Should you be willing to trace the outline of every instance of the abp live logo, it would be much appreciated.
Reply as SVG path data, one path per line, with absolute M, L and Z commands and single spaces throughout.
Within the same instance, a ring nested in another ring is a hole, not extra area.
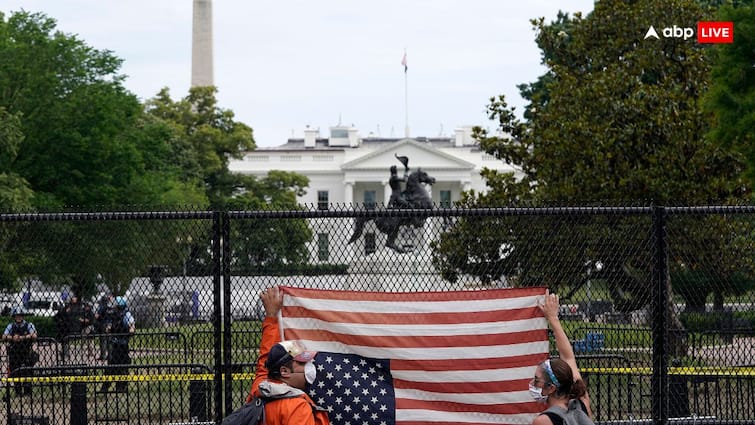
M 733 22 L 699 21 L 697 28 L 697 43 L 733 43 L 734 31 Z M 687 40 L 696 34 L 694 28 L 674 26 L 662 28 L 660 32 L 664 38 L 680 38 Z M 650 26 L 643 39 L 653 38 L 658 39 L 661 38 L 654 27 Z
M 700 21 L 697 26 L 697 39 L 698 43 L 733 43 L 734 33 L 733 22 L 708 22 Z

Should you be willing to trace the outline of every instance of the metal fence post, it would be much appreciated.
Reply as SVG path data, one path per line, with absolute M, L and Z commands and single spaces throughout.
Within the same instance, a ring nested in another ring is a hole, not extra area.
M 667 423 L 668 419 L 668 361 L 666 348 L 668 333 L 667 319 L 669 298 L 668 289 L 668 277 L 666 227 L 666 212 L 664 207 L 653 206 L 652 229 L 652 239 L 654 244 L 653 281 L 651 293 L 652 341 L 652 372 L 651 385 L 652 407 L 652 417 L 654 425 L 663 425 Z
M 87 425 L 88 420 L 87 401 L 87 386 L 85 382 L 75 381 L 71 383 L 70 408 L 70 425 Z M 75 370 L 73 374 L 76 375 L 82 376 L 86 373 L 81 370 Z
M 190 399 L 189 400 L 189 417 L 191 421 L 207 422 L 208 418 L 207 389 L 205 380 L 201 379 L 195 379 L 190 381 L 189 386 Z M 203 372 L 201 368 L 195 368 L 191 370 L 193 374 L 202 374 Z

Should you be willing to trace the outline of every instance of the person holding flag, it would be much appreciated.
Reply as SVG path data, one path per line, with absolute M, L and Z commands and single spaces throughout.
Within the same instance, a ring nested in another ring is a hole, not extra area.
M 545 317 L 554 335 L 559 358 L 546 360 L 540 363 L 536 369 L 534 378 L 529 382 L 529 390 L 534 400 L 545 404 L 548 408 L 534 419 L 532 425 L 564 425 L 564 417 L 575 402 L 575 408 L 580 410 L 589 417 L 591 416 L 590 400 L 586 385 L 582 379 L 571 344 L 558 318 L 559 302 L 557 295 L 546 292 L 543 302 L 539 306 Z
M 317 406 L 311 398 L 303 391 L 308 383 L 314 382 L 317 373 L 313 361 L 317 352 L 306 350 L 304 346 L 296 341 L 281 341 L 279 316 L 283 303 L 283 295 L 277 287 L 270 287 L 260 295 L 266 314 L 263 324 L 262 339 L 259 350 L 260 354 L 256 366 L 256 375 L 246 400 L 248 404 L 254 397 L 265 398 L 265 421 L 267 425 L 330 425 L 327 411 Z

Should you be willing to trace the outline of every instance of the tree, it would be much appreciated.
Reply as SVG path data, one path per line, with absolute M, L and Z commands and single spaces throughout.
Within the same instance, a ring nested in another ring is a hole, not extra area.
M 180 151 L 180 167 L 183 172 L 183 177 L 189 179 L 200 179 L 211 208 L 223 209 L 229 199 L 235 195 L 244 185 L 243 176 L 231 173 L 228 169 L 228 163 L 231 158 L 241 158 L 246 151 L 255 147 L 251 128 L 240 122 L 235 121 L 233 112 L 219 108 L 215 97 L 216 89 L 212 87 L 192 87 L 187 98 L 174 102 L 170 97 L 168 89 L 161 90 L 156 97 L 147 102 L 146 110 L 149 115 L 170 125 L 175 133 L 174 148 Z
M 308 263 L 308 250 L 305 244 L 312 240 L 313 232 L 304 219 L 273 218 L 241 220 L 231 231 L 233 267 L 239 274 L 277 274 L 294 267 Z M 292 210 L 301 209 L 296 200 L 296 195 L 302 195 L 309 182 L 306 176 L 283 171 L 271 171 L 266 177 L 259 180 L 252 178 L 245 179 L 245 187 L 243 192 L 228 201 L 228 208 L 234 210 L 268 210 L 273 209 Z
M 110 52 L 93 49 L 74 36 L 55 31 L 55 20 L 40 14 L 21 11 L 10 15 L 7 20 L 0 14 L 0 105 L 4 112 L 0 116 L 0 124 L 4 135 L 3 146 L 10 148 L 3 152 L 1 173 L 5 188 L 13 184 L 13 192 L 0 188 L 3 194 L 11 193 L 21 205 L 43 210 L 57 211 L 66 207 L 91 208 L 112 208 L 116 206 L 205 203 L 203 187 L 184 177 L 173 164 L 172 129 L 146 116 L 137 98 L 122 87 L 123 76 L 117 73 L 122 61 Z M 69 283 L 79 289 L 84 296 L 93 294 L 95 282 L 107 271 L 122 277 L 129 273 L 110 269 L 117 263 L 112 257 L 116 253 L 127 256 L 126 247 L 138 253 L 140 248 L 133 243 L 138 234 L 121 233 L 118 239 L 105 237 L 81 226 L 58 223 L 42 234 L 43 225 L 27 229 L 11 228 L 8 239 L 13 245 L 12 255 L 25 255 L 24 261 L 13 261 L 16 266 L 12 271 L 2 270 L 2 282 L 15 286 L 20 276 L 44 277 L 47 283 Z M 55 237 L 69 245 L 55 252 Z M 142 268 L 146 265 L 133 263 L 129 267 Z M 5 258 L 12 254 L 0 253 Z
M 476 135 L 483 150 L 519 168 L 522 176 L 504 175 L 484 169 L 490 191 L 486 194 L 468 193 L 461 206 L 543 205 L 653 202 L 660 205 L 727 203 L 743 199 L 750 190 L 741 178 L 743 163 L 741 156 L 706 139 L 711 120 L 700 106 L 709 81 L 709 64 L 703 47 L 680 38 L 642 39 L 647 27 L 667 22 L 692 27 L 707 16 L 695 1 L 608 1 L 596 2 L 594 11 L 586 17 L 560 14 L 556 22 L 547 25 L 542 18 L 533 21 L 547 73 L 536 83 L 520 87 L 529 100 L 524 122 L 518 120 L 503 96 L 491 99 L 487 115 L 498 124 L 498 135 L 477 128 Z M 628 216 L 614 223 L 607 218 L 584 217 L 568 224 L 548 217 L 537 219 L 477 219 L 461 220 L 437 243 L 435 263 L 446 277 L 454 279 L 464 274 L 479 276 L 485 281 L 503 278 L 516 284 L 544 284 L 569 290 L 591 279 L 609 280 L 617 308 L 627 311 L 641 307 L 649 298 L 649 279 L 652 265 L 647 256 L 648 236 L 635 234 L 639 225 L 649 229 L 649 219 Z M 715 245 L 692 244 L 704 252 L 680 252 L 671 267 L 689 266 L 711 268 L 729 274 L 742 260 L 723 267 L 724 259 L 738 258 L 727 232 L 720 232 L 728 223 L 702 223 L 698 219 L 696 241 L 713 240 Z M 533 235 L 547 235 L 547 239 L 532 242 Z M 726 249 L 729 255 L 714 255 L 717 249 Z M 739 291 L 735 284 L 721 291 Z
M 715 123 L 710 132 L 710 139 L 724 147 L 734 149 L 745 157 L 748 165 L 747 175 L 750 187 L 755 186 L 755 65 L 751 54 L 755 49 L 755 6 L 751 0 L 724 5 L 718 10 L 717 20 L 733 22 L 735 31 L 734 42 L 730 44 L 718 44 L 710 52 L 713 63 L 710 89 L 706 97 L 706 107 L 715 115 Z
M 23 139 L 23 134 L 20 128 L 20 120 L 18 116 L 9 114 L 4 107 L 0 107 L 0 203 L 5 211 L 28 210 L 31 206 L 31 202 L 33 193 L 27 181 L 22 177 L 12 171 L 10 165 L 15 161 L 18 151 Z
M 0 203 L 4 212 L 25 211 L 30 211 L 33 193 L 25 179 L 10 170 L 10 164 L 14 161 L 23 137 L 20 127 L 20 121 L 17 115 L 11 115 L 4 108 L 0 107 Z M 12 229 L 0 226 L 0 290 L 11 289 L 14 285 L 20 269 L 24 263 L 25 254 L 15 248 L 14 239 L 16 232 Z
M 217 106 L 214 87 L 196 87 L 191 89 L 187 97 L 173 102 L 167 89 L 161 90 L 156 97 L 147 101 L 146 110 L 150 116 L 165 123 L 174 130 L 173 148 L 181 151 L 179 164 L 185 179 L 200 179 L 211 208 L 219 210 L 264 210 L 274 208 L 297 209 L 296 197 L 302 195 L 309 182 L 306 177 L 295 173 L 276 171 L 261 179 L 228 171 L 229 158 L 241 158 L 245 152 L 255 147 L 251 128 L 242 123 L 234 121 L 234 114 Z M 258 273 L 304 263 L 308 260 L 306 244 L 312 239 L 312 232 L 304 220 L 298 219 L 265 220 L 245 220 L 232 229 L 232 263 L 240 273 Z

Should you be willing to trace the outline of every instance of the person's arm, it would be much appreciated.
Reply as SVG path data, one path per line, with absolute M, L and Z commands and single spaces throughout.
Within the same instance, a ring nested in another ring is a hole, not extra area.
M 560 358 L 566 362 L 572 368 L 574 380 L 582 379 L 577 365 L 576 360 L 571 343 L 566 334 L 558 318 L 559 306 L 558 294 L 549 294 L 547 291 L 543 303 L 540 307 L 553 333 L 556 343 L 557 350 Z
M 266 361 L 271 348 L 281 340 L 280 330 L 278 316 L 283 304 L 283 296 L 277 287 L 271 287 L 260 294 L 266 315 L 263 322 L 262 337 L 259 349 L 259 356 L 256 364 L 255 377 L 250 391 L 247 397 L 247 402 L 251 400 L 254 394 L 256 393 L 260 383 L 267 379 L 268 371 L 265 366 Z
M 560 358 L 566 362 L 571 368 L 574 381 L 582 380 L 581 374 L 577 365 L 575 356 L 572 345 L 563 328 L 558 317 L 559 307 L 558 294 L 550 294 L 546 291 L 543 304 L 540 307 L 553 333 L 556 343 L 557 350 Z M 588 415 L 592 417 L 591 405 L 589 395 L 587 392 L 581 399 L 586 406 Z M 535 424 L 533 421 L 533 425 L 545 425 L 541 423 Z

